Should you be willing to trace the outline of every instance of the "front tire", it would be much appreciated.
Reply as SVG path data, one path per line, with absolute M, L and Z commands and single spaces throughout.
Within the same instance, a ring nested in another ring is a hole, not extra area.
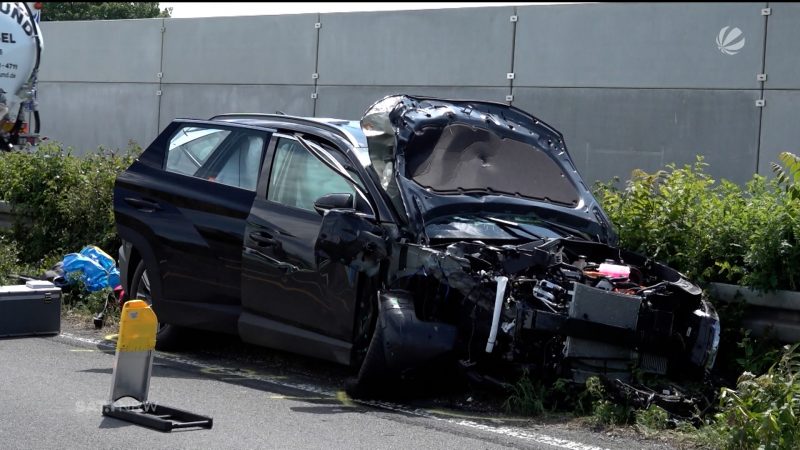
M 377 322 L 379 309 L 378 304 L 377 290 L 369 286 L 365 286 L 366 293 L 360 295 L 361 299 L 358 306 L 358 313 L 355 318 L 354 329 L 353 347 L 351 357 L 351 368 L 357 375 L 361 368 L 368 352 Z
M 346 389 L 347 394 L 353 398 L 363 398 L 380 397 L 386 390 L 388 384 L 390 374 L 387 368 L 384 345 L 384 327 L 381 323 L 380 312 L 369 346 L 355 380 L 350 381 Z
M 142 300 L 152 307 L 158 302 L 153 293 L 148 272 L 144 260 L 140 260 L 137 266 L 131 281 L 129 298 Z M 156 349 L 161 350 L 173 350 L 180 347 L 180 330 L 177 326 L 159 321 L 156 337 Z

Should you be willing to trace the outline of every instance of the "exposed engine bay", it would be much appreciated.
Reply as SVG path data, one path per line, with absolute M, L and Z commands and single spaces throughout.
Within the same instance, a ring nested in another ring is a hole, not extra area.
M 687 369 L 700 376 L 713 365 L 719 338 L 719 322 L 713 307 L 702 299 L 700 289 L 667 267 L 601 244 L 563 239 L 497 247 L 481 243 L 460 242 L 447 245 L 443 251 L 434 248 L 408 247 L 405 269 L 395 273 L 404 289 L 415 292 L 415 310 L 421 320 L 456 323 L 461 332 L 456 346 L 466 352 L 462 357 L 477 362 L 491 356 L 507 362 L 522 363 L 536 370 L 556 373 L 581 383 L 594 374 L 628 382 L 633 368 L 649 373 L 686 375 Z

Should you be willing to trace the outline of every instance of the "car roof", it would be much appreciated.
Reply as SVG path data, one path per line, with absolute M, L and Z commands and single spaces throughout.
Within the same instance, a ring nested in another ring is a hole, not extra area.
M 333 118 L 305 117 L 280 114 L 242 113 L 231 113 L 214 116 L 209 120 L 216 120 L 237 123 L 252 126 L 258 126 L 268 128 L 275 128 L 275 122 L 293 123 L 296 124 L 319 127 L 335 134 L 343 138 L 350 143 L 353 147 L 367 149 L 367 141 L 358 121 Z

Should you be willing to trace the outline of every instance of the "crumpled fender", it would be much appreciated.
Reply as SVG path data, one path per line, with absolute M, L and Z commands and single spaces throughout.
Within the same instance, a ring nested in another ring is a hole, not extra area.
M 420 366 L 452 351 L 456 345 L 457 330 L 455 326 L 437 322 L 426 322 L 419 320 L 416 316 L 410 293 L 399 291 L 391 291 L 379 293 L 379 303 L 380 313 L 377 326 L 383 327 L 383 343 L 387 369 L 400 371 Z

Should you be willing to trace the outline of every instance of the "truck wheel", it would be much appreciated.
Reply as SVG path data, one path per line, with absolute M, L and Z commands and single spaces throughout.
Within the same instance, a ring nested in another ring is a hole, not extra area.
M 143 300 L 151 306 L 158 301 L 154 297 L 151 287 L 147 269 L 144 260 L 140 260 L 134 273 L 130 287 L 129 299 L 138 299 Z M 156 349 L 163 350 L 171 350 L 179 347 L 180 336 L 180 328 L 174 325 L 165 323 L 159 321 L 156 337 Z

